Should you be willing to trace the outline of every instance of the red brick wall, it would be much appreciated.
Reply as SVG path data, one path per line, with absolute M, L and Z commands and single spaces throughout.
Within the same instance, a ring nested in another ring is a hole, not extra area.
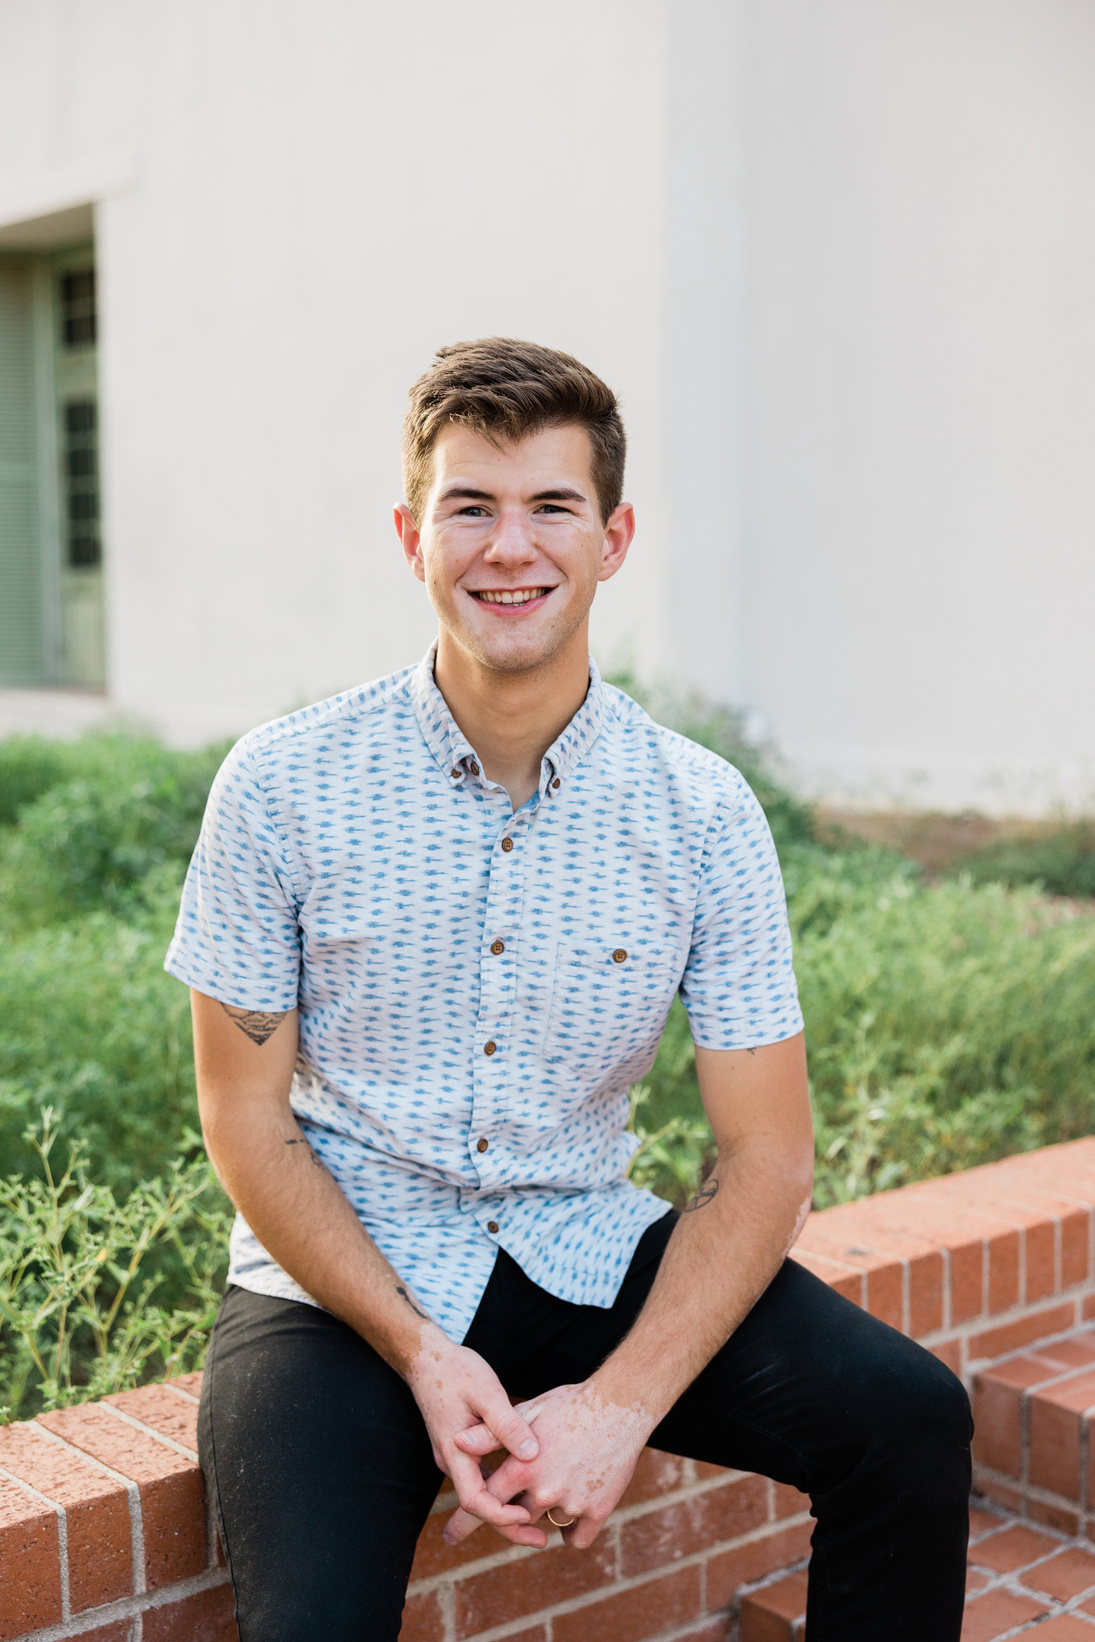
M 1089 1459 L 1088 1415 L 1095 1412 L 1095 1345 L 1088 1345 L 1083 1325 L 1095 1315 L 1095 1143 L 1092 1138 L 812 1215 L 794 1257 L 877 1315 L 918 1338 L 966 1377 L 976 1397 L 980 1485 L 1055 1526 L 1095 1522 L 1095 1475 Z M 235 1637 L 229 1589 L 206 1512 L 195 1455 L 196 1375 L 0 1430 L 0 1642 L 48 1642 L 73 1635 L 105 1642 L 228 1642 Z M 458 1551 L 444 1546 L 439 1530 L 453 1498 L 442 1494 L 419 1543 L 401 1642 L 576 1642 L 723 1642 L 743 1590 L 806 1558 L 810 1524 L 803 1497 L 760 1478 L 649 1452 L 593 1551 L 578 1554 L 556 1543 L 541 1553 L 515 1548 L 483 1529 Z

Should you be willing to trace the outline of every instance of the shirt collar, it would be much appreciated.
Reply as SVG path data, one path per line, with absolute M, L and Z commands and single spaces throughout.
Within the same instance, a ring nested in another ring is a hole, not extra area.
M 412 672 L 409 684 L 410 697 L 422 734 L 433 757 L 455 788 L 476 777 L 483 780 L 477 754 L 457 725 L 434 679 L 435 642 Z M 559 791 L 563 782 L 579 763 L 602 729 L 607 709 L 606 691 L 595 661 L 590 656 L 588 692 L 582 705 L 544 755 L 539 786 L 540 796 Z

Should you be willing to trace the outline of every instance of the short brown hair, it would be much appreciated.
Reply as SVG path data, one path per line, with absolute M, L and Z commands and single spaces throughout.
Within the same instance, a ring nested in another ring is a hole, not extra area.
M 431 368 L 410 388 L 410 403 L 403 425 L 402 463 L 406 500 L 419 522 L 431 481 L 431 451 L 443 425 L 453 421 L 485 435 L 516 441 L 550 426 L 573 422 L 586 428 L 591 443 L 591 475 L 604 523 L 621 501 L 626 452 L 626 438 L 615 395 L 601 379 L 571 355 L 525 341 L 495 337 L 441 347 Z

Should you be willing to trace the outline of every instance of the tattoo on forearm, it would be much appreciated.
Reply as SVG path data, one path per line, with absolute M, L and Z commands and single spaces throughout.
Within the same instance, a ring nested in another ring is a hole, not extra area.
M 416 1314 L 418 1316 L 424 1320 L 430 1320 L 427 1313 L 421 1310 L 412 1298 L 406 1288 L 401 1285 L 397 1285 L 396 1289 L 396 1293 L 401 1296 Z
M 313 1164 L 319 1167 L 324 1167 L 321 1159 L 307 1141 L 299 1137 L 287 1139 L 285 1143 L 288 1146 L 302 1145 L 306 1148 L 306 1152 Z
M 274 1012 L 261 1012 L 228 1005 L 222 1002 L 221 1006 L 234 1023 L 260 1048 L 273 1034 L 288 1011 Z
M 703 1185 L 697 1193 L 685 1206 L 682 1213 L 690 1213 L 702 1209 L 714 1199 L 719 1189 L 719 1183 L 717 1178 L 712 1177 Z

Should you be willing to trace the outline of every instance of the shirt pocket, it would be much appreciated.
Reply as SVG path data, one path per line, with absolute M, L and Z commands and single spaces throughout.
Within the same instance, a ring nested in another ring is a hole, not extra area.
M 545 1062 L 595 1085 L 611 1075 L 621 1086 L 644 1074 L 652 1060 L 683 970 L 684 959 L 669 944 L 629 943 L 624 939 L 559 943 L 551 1003 L 543 1047 Z

